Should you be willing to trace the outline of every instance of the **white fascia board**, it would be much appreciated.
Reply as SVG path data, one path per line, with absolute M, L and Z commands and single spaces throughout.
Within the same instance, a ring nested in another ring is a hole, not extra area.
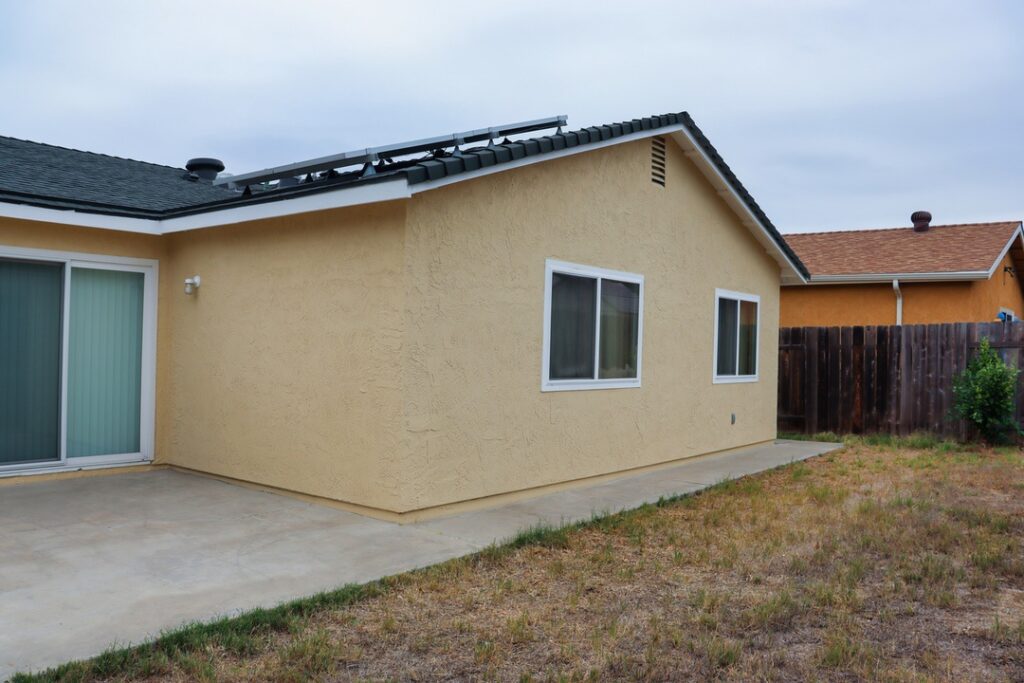
M 32 206 L 31 205 L 0 202 L 0 217 L 12 218 L 76 226 L 155 235 L 161 234 L 158 220 L 97 214 Z
M 155 235 L 222 226 L 244 222 L 399 199 L 410 198 L 408 185 L 403 178 L 334 191 L 330 191 L 283 200 L 252 204 L 160 220 L 115 216 L 0 202 L 0 217 L 4 217 L 100 229 Z
M 1020 239 L 1024 240 L 1024 232 L 1022 232 L 1022 227 L 1019 225 L 1014 231 L 1007 243 L 1003 248 L 990 269 L 988 275 L 990 277 L 994 274 L 999 265 L 1006 256 L 1016 240 Z
M 794 282 L 807 283 L 806 279 L 789 256 L 779 246 L 769 230 L 751 210 L 739 195 L 735 189 L 685 127 L 679 126 L 679 135 L 673 136 L 688 158 L 692 160 L 715 188 L 719 194 L 739 216 L 744 225 L 752 232 L 766 250 L 783 267 L 782 283 Z
M 409 190 L 404 178 L 375 183 L 269 202 L 253 204 L 161 220 L 161 234 L 165 234 L 233 224 L 264 219 L 401 199 L 409 199 Z

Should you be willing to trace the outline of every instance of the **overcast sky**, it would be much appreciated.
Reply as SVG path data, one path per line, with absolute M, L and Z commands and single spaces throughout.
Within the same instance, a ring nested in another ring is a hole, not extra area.
M 350 149 L 563 113 L 573 128 L 680 110 L 689 111 L 779 228 L 789 231 L 905 225 L 914 209 L 931 209 L 935 223 L 1024 218 L 1024 137 L 1021 132 L 1024 83 L 1024 2 L 935 2 L 753 1 L 657 2 L 470 2 L 140 1 L 38 1 L 0 4 L 0 134 L 179 166 L 192 156 L 219 156 L 236 173 Z

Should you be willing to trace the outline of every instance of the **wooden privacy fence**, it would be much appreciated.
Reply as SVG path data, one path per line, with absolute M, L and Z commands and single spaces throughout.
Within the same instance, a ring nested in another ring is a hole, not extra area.
M 778 430 L 813 434 L 830 430 L 838 434 L 883 432 L 905 435 L 919 430 L 959 438 L 972 436 L 967 423 L 951 418 L 953 378 L 962 371 L 984 337 L 1007 363 L 1021 368 L 1021 354 L 1024 347 L 1024 322 L 960 323 L 925 325 L 780 328 L 778 404 Z M 1024 423 L 1021 400 L 1024 378 L 1020 378 L 1017 390 L 1017 420 Z

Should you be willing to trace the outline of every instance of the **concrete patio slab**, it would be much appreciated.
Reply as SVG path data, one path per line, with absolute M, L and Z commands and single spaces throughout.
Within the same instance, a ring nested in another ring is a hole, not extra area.
M 834 450 L 839 444 L 780 441 L 771 444 L 688 460 L 674 466 L 487 509 L 409 525 L 399 525 L 195 475 L 161 471 L 23 484 L 0 488 L 0 678 L 97 654 L 113 644 L 138 643 L 189 621 L 206 620 L 424 566 L 470 553 L 539 523 L 558 524 L 588 519 L 596 513 L 624 510 L 671 495 L 693 492 L 724 480 L 760 471 Z

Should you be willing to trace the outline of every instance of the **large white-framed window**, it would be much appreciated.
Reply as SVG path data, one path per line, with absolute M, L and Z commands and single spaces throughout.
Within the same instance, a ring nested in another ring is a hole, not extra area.
M 546 259 L 545 278 L 542 372 L 541 391 L 554 391 L 623 388 L 635 388 L 641 385 L 644 279 L 642 275 L 550 259 Z
M 68 470 L 151 461 L 154 453 L 156 342 L 158 267 L 157 260 L 4 246 L 0 247 L 0 475 L 37 471 Z
M 716 288 L 715 293 L 713 383 L 757 382 L 759 378 L 758 355 L 760 332 L 760 297 L 755 295 Z

